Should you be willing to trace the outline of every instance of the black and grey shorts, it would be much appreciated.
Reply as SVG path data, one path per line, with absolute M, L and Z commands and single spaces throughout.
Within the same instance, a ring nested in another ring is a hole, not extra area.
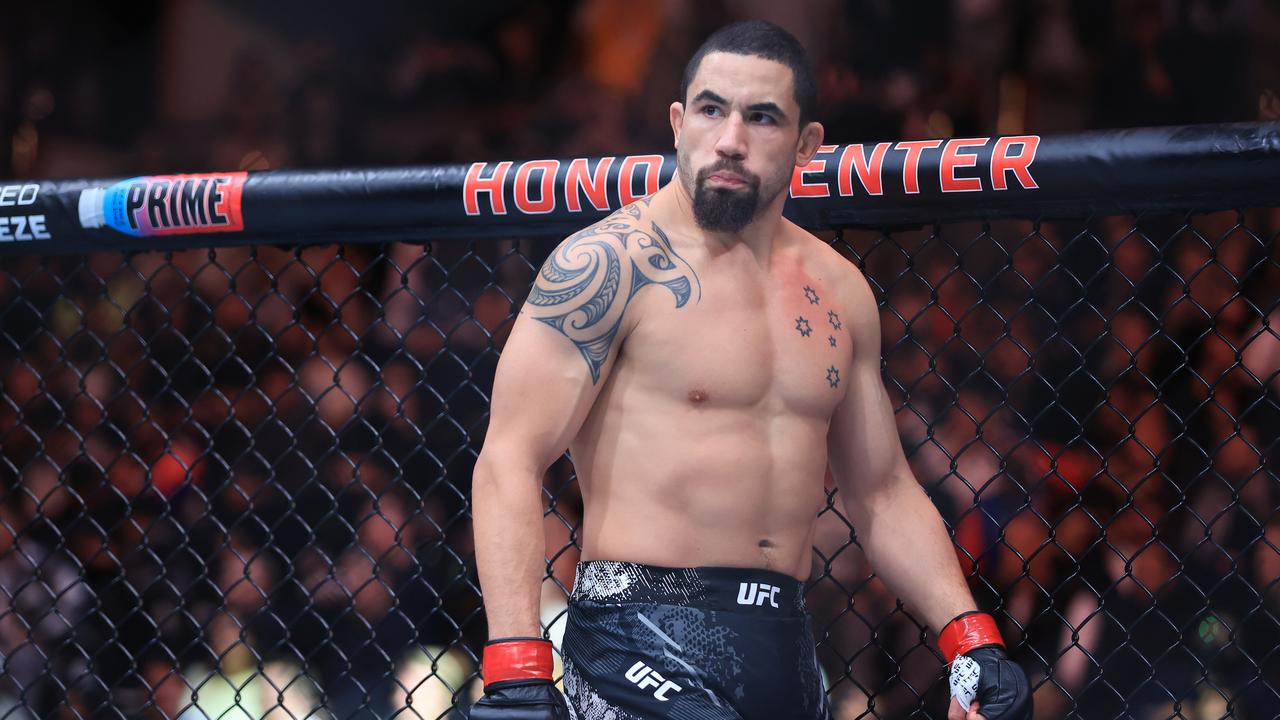
M 564 686 L 575 720 L 739 720 L 828 719 L 830 712 L 815 654 L 813 635 L 803 600 L 803 583 L 790 576 L 770 571 L 729 568 L 666 568 L 611 561 L 580 562 L 570 602 L 563 646 L 565 663 Z

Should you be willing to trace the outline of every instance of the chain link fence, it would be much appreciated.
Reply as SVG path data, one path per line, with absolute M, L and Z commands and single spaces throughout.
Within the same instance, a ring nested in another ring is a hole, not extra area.
M 477 656 L 486 635 L 468 515 L 470 470 L 483 439 L 494 364 L 534 274 L 554 238 L 492 241 L 247 248 L 0 258 L 0 718 L 459 718 L 479 691 Z M 882 304 L 885 375 L 911 465 L 946 519 L 979 603 L 996 614 L 1013 655 L 1033 677 L 1038 717 L 1270 718 L 1280 706 L 1280 519 L 1276 484 L 1280 347 L 1280 211 L 1245 209 L 1231 212 L 841 231 L 828 238 L 867 274 Z M 819 516 L 809 597 L 821 663 L 840 718 L 943 717 L 947 696 L 944 668 L 930 636 L 871 572 L 829 482 L 829 505 Z M 563 630 L 564 589 L 573 582 L 581 501 L 567 457 L 546 480 L 548 569 L 542 616 L 553 639 Z

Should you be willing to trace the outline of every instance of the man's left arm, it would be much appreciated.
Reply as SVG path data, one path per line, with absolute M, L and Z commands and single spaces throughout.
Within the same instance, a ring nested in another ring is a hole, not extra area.
M 956 656 L 971 656 L 983 670 L 977 698 L 987 720 L 1030 717 L 1031 705 L 1025 673 L 1004 657 L 998 631 L 989 615 L 978 613 L 941 516 L 912 473 L 905 456 L 881 373 L 880 326 L 876 299 L 860 272 L 849 285 L 848 328 L 853 351 L 848 390 L 832 417 L 828 437 L 828 460 L 846 511 L 874 571 L 905 604 L 939 634 L 941 647 L 949 664 Z M 978 717 L 965 713 L 953 700 L 949 718 Z M 966 666 L 968 658 L 954 664 L 953 671 Z
M 865 280 L 859 274 L 854 289 L 848 328 L 854 354 L 846 396 L 833 414 L 828 437 L 828 460 L 846 511 L 874 570 L 900 598 L 934 630 L 939 632 L 954 617 L 977 608 L 957 561 L 953 543 L 935 506 L 919 484 L 907 463 L 881 373 L 880 348 L 880 326 L 876 301 Z

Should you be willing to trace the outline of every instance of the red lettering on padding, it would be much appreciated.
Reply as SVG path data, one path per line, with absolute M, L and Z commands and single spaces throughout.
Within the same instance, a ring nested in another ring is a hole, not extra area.
M 1001 137 L 996 140 L 991 161 L 991 171 L 992 187 L 996 190 L 1008 190 L 1006 173 L 1012 171 L 1023 189 L 1038 189 L 1038 185 L 1030 174 L 1030 166 L 1034 162 L 1040 138 L 1035 135 Z M 1017 156 L 1009 156 L 1009 150 L 1014 145 L 1020 145 L 1021 151 Z
M 594 209 L 600 211 L 609 210 L 606 192 L 606 180 L 608 171 L 613 162 L 614 157 L 604 157 L 599 160 L 593 175 L 588 175 L 588 159 L 580 158 L 571 161 L 566 174 L 565 187 L 567 207 L 572 212 L 581 212 L 582 208 L 579 192 L 584 193 Z
M 643 155 L 639 156 L 628 156 L 624 158 L 621 164 L 618 176 L 619 190 L 619 197 L 622 205 L 627 205 L 658 190 L 663 160 L 662 155 Z M 645 167 L 645 192 L 641 195 L 635 195 L 632 190 L 632 180 L 636 167 Z
M 798 167 L 794 170 L 791 182 L 790 191 L 791 197 L 830 197 L 829 183 L 811 184 L 805 182 L 804 175 L 810 173 L 820 173 L 825 171 L 826 159 L 817 159 L 816 154 L 830 153 L 839 147 L 835 145 L 822 145 L 818 149 L 813 159 L 803 167 Z
M 545 214 L 553 211 L 555 207 L 555 178 L 560 165 L 559 160 L 535 160 L 522 163 L 517 170 L 515 177 L 515 206 L 521 212 L 527 214 Z M 541 171 L 539 200 L 533 201 L 530 196 L 530 178 L 534 171 Z
M 503 161 L 498 163 L 493 173 L 488 178 L 482 178 L 480 174 L 488 163 L 478 162 L 472 164 L 467 173 L 463 189 L 464 208 L 467 215 L 480 215 L 478 194 L 482 192 L 488 193 L 490 200 L 490 213 L 497 215 L 506 215 L 503 187 L 506 175 L 513 163 L 509 161 Z
M 919 180 L 918 167 L 921 154 L 926 149 L 937 148 L 942 144 L 942 140 L 922 140 L 920 141 L 901 141 L 897 143 L 897 149 L 905 150 L 907 154 L 904 162 L 903 179 L 905 192 L 909 194 L 919 194 Z
M 957 178 L 955 174 L 957 167 L 971 167 L 977 165 L 977 156 L 973 154 L 962 154 L 958 151 L 964 148 L 984 146 L 990 138 L 975 138 L 973 139 L 951 139 L 947 141 L 944 147 L 939 168 L 941 188 L 942 192 L 973 192 L 982 190 L 981 180 L 977 178 Z
M 851 169 L 855 169 L 858 175 L 859 181 L 869 195 L 883 195 L 882 173 L 884 159 L 892 143 L 882 142 L 874 147 L 869 162 L 865 157 L 862 143 L 847 146 L 841 156 L 838 172 L 838 190 L 840 195 L 846 197 L 853 195 Z

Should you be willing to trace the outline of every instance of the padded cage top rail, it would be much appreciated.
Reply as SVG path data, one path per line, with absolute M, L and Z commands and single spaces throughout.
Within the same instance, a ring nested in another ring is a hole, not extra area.
M 676 171 L 673 154 L 551 160 L 505 161 L 422 167 L 175 174 L 126 178 L 10 181 L 0 186 L 0 253 L 44 254 L 118 250 L 161 250 L 216 246 L 551 236 L 567 234 L 660 187 Z M 924 223 L 997 218 L 1057 218 L 1280 205 L 1280 122 L 1114 130 L 1048 137 L 1034 135 L 904 141 L 822 146 L 813 161 L 793 174 L 786 216 L 810 229 L 860 226 L 912 226 Z

